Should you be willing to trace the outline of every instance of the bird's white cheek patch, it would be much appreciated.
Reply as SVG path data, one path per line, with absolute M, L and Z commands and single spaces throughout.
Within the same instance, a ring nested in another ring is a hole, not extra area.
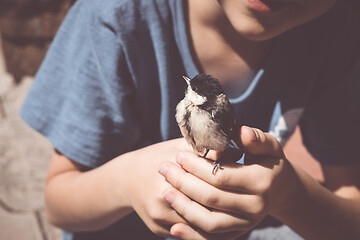
M 198 106 L 204 104 L 207 100 L 207 98 L 198 94 L 195 92 L 190 88 L 189 88 L 186 95 L 187 95 L 188 100 L 190 100 L 194 105 Z

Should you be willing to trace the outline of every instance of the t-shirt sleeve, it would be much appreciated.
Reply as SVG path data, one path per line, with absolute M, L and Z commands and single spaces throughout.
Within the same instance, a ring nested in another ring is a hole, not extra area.
M 126 63 L 126 56 L 116 32 L 104 18 L 99 16 L 99 10 L 88 1 L 76 1 L 66 17 L 55 38 L 35 78 L 34 83 L 21 109 L 21 116 L 30 126 L 48 138 L 57 150 L 74 161 L 90 167 L 98 166 L 122 153 L 132 150 L 140 138 L 140 131 L 137 123 L 133 106 L 134 100 L 134 89 Z
M 334 23 L 333 28 L 339 30 L 333 36 L 333 44 L 327 47 L 327 52 L 324 56 L 322 67 L 319 72 L 319 80 L 315 85 L 314 92 L 310 102 L 306 108 L 302 119 L 300 123 L 304 144 L 308 150 L 320 163 L 330 165 L 343 165 L 356 163 L 360 162 L 360 155 L 359 157 L 360 116 L 360 50 L 358 46 L 360 39 L 360 35 L 354 19 L 349 16 L 346 25 L 344 22 Z

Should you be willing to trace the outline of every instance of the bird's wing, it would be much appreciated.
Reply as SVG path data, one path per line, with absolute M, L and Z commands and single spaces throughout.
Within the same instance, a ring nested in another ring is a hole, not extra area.
M 229 140 L 229 142 L 228 147 L 239 150 L 241 154 L 239 155 L 239 159 L 240 159 L 243 153 L 243 151 L 239 144 L 238 145 L 239 139 L 238 132 L 235 130 L 236 126 L 236 120 L 234 110 L 232 106 L 228 101 L 225 106 L 214 108 L 211 113 L 212 113 L 212 117 L 215 122 L 219 123 L 220 128 L 223 133 Z
M 225 101 L 216 107 L 213 108 L 211 112 L 212 117 L 213 121 L 217 122 L 219 125 L 222 131 L 228 138 L 232 138 L 232 132 L 234 128 L 235 124 L 235 116 L 234 111 L 231 104 L 227 100 Z

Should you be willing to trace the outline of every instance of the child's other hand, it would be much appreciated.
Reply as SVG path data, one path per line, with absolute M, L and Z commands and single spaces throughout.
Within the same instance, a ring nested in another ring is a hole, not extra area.
M 164 197 L 179 214 L 191 224 L 177 223 L 171 229 L 171 233 L 177 237 L 188 239 L 204 239 L 220 237 L 222 239 L 242 235 L 254 227 L 268 214 L 274 215 L 285 207 L 292 187 L 294 187 L 294 179 L 291 165 L 284 157 L 281 146 L 274 137 L 259 130 L 242 127 L 241 140 L 247 153 L 245 161 L 248 165 L 230 164 L 223 164 L 224 169 L 218 171 L 215 176 L 211 174 L 212 162 L 207 161 L 192 153 L 185 152 L 178 154 L 177 161 L 182 167 L 170 162 L 160 164 L 160 170 L 166 179 L 173 187 L 165 190 Z
M 133 208 L 153 233 L 163 236 L 170 236 L 170 227 L 176 223 L 185 223 L 186 221 L 164 200 L 163 195 L 164 189 L 171 187 L 157 171 L 159 164 L 163 162 L 168 161 L 175 163 L 176 154 L 181 151 L 193 151 L 183 138 L 181 138 L 152 145 L 133 152 L 128 153 L 129 155 L 130 168 L 128 169 L 130 178 L 128 181 L 129 186 L 128 191 L 130 202 Z

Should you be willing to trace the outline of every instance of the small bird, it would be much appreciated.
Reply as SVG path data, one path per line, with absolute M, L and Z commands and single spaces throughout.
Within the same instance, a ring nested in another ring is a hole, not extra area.
M 185 92 L 185 96 L 178 104 L 176 108 L 176 120 L 183 136 L 192 147 L 196 153 L 205 158 L 210 150 L 223 151 L 229 148 L 235 148 L 241 151 L 234 139 L 237 139 L 234 133 L 235 123 L 235 115 L 234 110 L 218 80 L 210 75 L 200 74 L 191 79 L 185 76 L 183 77 L 188 86 Z M 215 175 L 218 169 L 222 169 L 220 164 L 221 158 L 214 162 L 214 167 L 211 174 Z

